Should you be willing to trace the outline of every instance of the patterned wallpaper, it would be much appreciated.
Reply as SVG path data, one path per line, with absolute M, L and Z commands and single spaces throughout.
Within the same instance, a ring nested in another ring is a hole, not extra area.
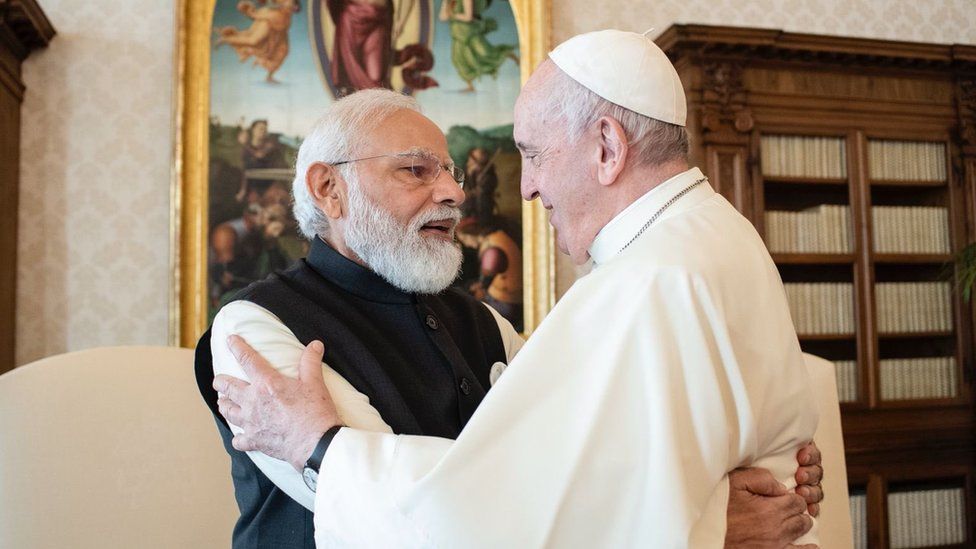
M 22 182 L 19 237 L 17 360 L 20 364 L 55 353 L 111 344 L 166 344 L 168 326 L 170 174 L 172 123 L 170 114 L 173 82 L 174 2 L 162 0 L 40 0 L 59 33 L 47 50 L 34 55 L 23 66 L 28 89 L 23 108 Z M 611 27 L 642 31 L 652 26 L 663 32 L 673 21 L 778 28 L 793 31 L 947 43 L 976 43 L 976 11 L 971 0 L 657 0 L 608 0 L 598 3 L 587 0 L 553 0 L 554 39 L 559 42 L 578 32 Z M 563 260 L 558 265 L 559 290 L 563 290 L 575 279 L 577 270 Z
M 553 0 L 554 40 L 558 43 L 578 33 L 605 28 L 617 28 L 642 32 L 652 27 L 661 33 L 674 23 L 693 23 L 773 28 L 796 32 L 940 43 L 976 43 L 976 3 L 972 0 L 656 0 L 605 0 L 601 2 L 586 0 Z
M 65 351 L 112 344 L 166 344 L 168 327 L 169 243 L 169 204 L 171 149 L 171 113 L 175 11 L 171 2 L 156 0 L 41 0 L 41 5 L 59 33 L 47 49 L 34 54 L 23 66 L 27 92 L 23 106 L 23 118 L 18 257 L 17 364 Z

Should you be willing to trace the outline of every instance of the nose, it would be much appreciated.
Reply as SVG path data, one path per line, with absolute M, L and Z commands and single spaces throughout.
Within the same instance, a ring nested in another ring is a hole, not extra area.
M 432 187 L 433 199 L 436 203 L 454 206 L 458 206 L 465 201 L 465 195 L 461 187 L 453 178 L 447 170 L 442 169 L 440 173 L 433 183 Z
M 527 174 L 527 170 L 523 169 L 520 182 L 520 192 L 524 201 L 531 201 L 539 197 L 539 194 L 537 186 L 533 178 Z

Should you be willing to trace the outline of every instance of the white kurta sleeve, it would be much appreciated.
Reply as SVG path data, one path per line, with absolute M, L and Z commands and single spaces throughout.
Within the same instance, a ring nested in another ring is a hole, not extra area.
M 327 452 L 319 475 L 315 521 L 318 546 L 399 547 L 722 547 L 728 491 L 726 472 L 735 466 L 730 454 L 752 422 L 750 403 L 719 312 L 701 283 L 681 270 L 615 270 L 607 266 L 577 282 L 523 348 L 475 413 L 456 442 L 427 437 L 386 435 L 343 428 Z
M 304 347 L 287 327 L 271 312 L 253 303 L 245 301 L 234 301 L 223 307 L 214 319 L 211 335 L 214 374 L 227 374 L 247 381 L 247 375 L 237 362 L 226 343 L 227 336 L 234 334 L 241 336 L 278 371 L 289 377 L 297 377 L 299 364 Z M 391 432 L 390 428 L 370 404 L 367 396 L 359 392 L 334 370 L 323 363 L 323 374 L 326 385 L 335 402 L 340 417 L 344 424 L 369 431 Z M 300 474 L 287 462 L 273 458 L 259 452 L 247 452 L 248 456 L 268 478 L 294 500 L 310 510 L 314 510 L 314 493 L 307 488 Z M 231 423 L 231 430 L 236 434 L 243 430 Z

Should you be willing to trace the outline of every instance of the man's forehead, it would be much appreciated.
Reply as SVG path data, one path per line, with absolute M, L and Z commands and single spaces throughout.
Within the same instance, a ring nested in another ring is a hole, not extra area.
M 533 144 L 538 138 L 537 134 L 539 130 L 537 117 L 532 115 L 531 109 L 532 105 L 527 105 L 522 99 L 517 105 L 514 113 L 513 136 L 516 143 L 516 147 L 521 150 L 531 148 Z
M 418 112 L 405 109 L 394 113 L 387 117 L 376 126 L 370 134 L 370 138 L 366 148 L 371 154 L 385 154 L 402 152 L 411 150 L 429 153 L 439 157 L 448 157 L 448 151 L 446 138 L 441 130 L 429 119 Z
M 434 158 L 444 160 L 443 155 L 429 148 L 421 146 L 414 146 L 396 152 L 405 156 L 420 156 Z

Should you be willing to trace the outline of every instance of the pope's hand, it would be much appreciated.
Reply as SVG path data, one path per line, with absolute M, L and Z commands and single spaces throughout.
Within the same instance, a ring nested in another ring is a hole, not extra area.
M 244 431 L 234 436 L 232 443 L 234 448 L 240 451 L 259 451 L 269 456 L 286 461 L 300 471 L 322 436 L 327 430 L 340 423 L 334 403 L 324 383 L 321 364 L 324 351 L 323 343 L 314 341 L 306 347 L 301 359 L 298 379 L 286 377 L 278 372 L 239 336 L 231 335 L 226 341 L 236 359 L 250 379 L 250 383 L 227 375 L 216 375 L 212 386 L 220 393 L 218 400 L 219 412 L 231 423 Z

